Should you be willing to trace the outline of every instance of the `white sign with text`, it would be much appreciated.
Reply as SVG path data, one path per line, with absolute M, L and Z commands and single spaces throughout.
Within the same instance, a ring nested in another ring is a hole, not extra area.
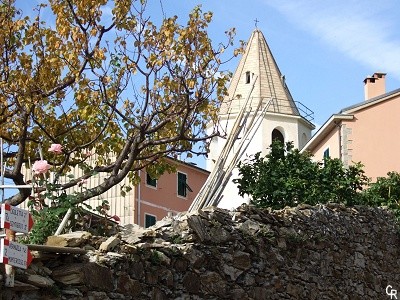
M 0 263 L 8 264 L 20 268 L 27 269 L 31 262 L 33 258 L 28 248 L 28 246 L 4 239 L 0 239 Z
M 1 204 L 1 228 L 4 228 L 12 230 L 16 232 L 28 233 L 33 225 L 33 221 L 32 217 L 28 211 L 17 207 L 12 206 L 8 204 Z

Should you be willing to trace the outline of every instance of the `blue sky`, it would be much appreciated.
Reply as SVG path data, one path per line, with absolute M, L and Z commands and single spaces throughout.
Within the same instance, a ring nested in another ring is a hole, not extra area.
M 310 0 L 254 0 L 250 1 L 228 0 L 183 1 L 179 0 L 149 0 L 147 12 L 153 21 L 160 20 L 164 13 L 167 17 L 176 14 L 181 22 L 185 22 L 187 14 L 195 5 L 201 4 L 203 11 L 211 11 L 215 14 L 209 32 L 214 44 L 225 40 L 225 31 L 235 26 L 237 32 L 236 41 L 238 46 L 240 40 L 247 41 L 255 27 L 255 18 L 259 21 L 257 26 L 263 32 L 291 92 L 295 100 L 299 101 L 314 111 L 316 127 L 322 125 L 333 113 L 337 113 L 343 108 L 364 100 L 363 79 L 377 71 L 387 73 L 386 86 L 387 92 L 400 87 L 400 0 L 342 0 L 332 1 Z M 18 1 L 25 13 L 32 9 L 33 2 L 29 3 Z M 233 72 L 239 62 L 239 58 L 232 61 L 225 67 Z M 199 166 L 204 166 L 200 160 Z
M 387 73 L 387 92 L 400 87 L 400 0 L 340 0 L 332 1 L 310 0 L 255 0 L 249 1 L 229 0 L 196 0 L 149 0 L 147 13 L 153 21 L 160 20 L 164 14 L 168 16 L 177 15 L 181 23 L 186 21 L 188 12 L 197 4 L 201 4 L 203 11 L 211 10 L 214 14 L 213 21 L 209 29 L 210 36 L 215 44 L 226 40 L 224 32 L 234 26 L 237 32 L 236 41 L 238 46 L 240 40 L 247 41 L 255 27 L 255 19 L 259 20 L 258 28 L 263 32 L 283 75 L 295 100 L 299 101 L 314 111 L 316 125 L 322 125 L 329 116 L 343 108 L 362 101 L 364 96 L 363 83 L 364 78 L 378 71 Z M 34 2 L 17 1 L 25 13 L 29 13 L 35 4 L 42 1 L 38 0 Z M 239 58 L 233 60 L 225 67 L 233 72 L 239 62 Z M 43 18 L 51 22 L 46 13 Z
M 320 126 L 333 114 L 339 112 L 342 108 L 364 101 L 364 78 L 376 72 L 386 72 L 386 90 L 389 91 L 400 88 L 400 0 L 346 0 L 333 1 L 305 0 L 199 1 L 168 0 L 163 2 L 163 10 L 168 15 L 186 12 L 195 5 L 201 3 L 203 11 L 210 10 L 214 13 L 213 23 L 210 27 L 211 38 L 216 42 L 224 40 L 224 31 L 232 27 L 237 29 L 236 41 L 243 40 L 247 41 L 255 27 L 255 18 L 259 21 L 257 25 L 264 35 L 295 100 L 299 101 L 314 111 L 316 127 Z M 234 71 L 238 63 L 238 59 L 231 61 L 228 69 Z M 159 1 L 153 1 L 158 3 L 158 8 L 154 8 L 154 13 L 161 11 Z M 196 161 L 199 165 L 203 167 L 203 161 Z
M 315 123 L 320 126 L 332 114 L 347 106 L 364 101 L 363 79 L 377 71 L 387 73 L 387 91 L 400 88 L 400 0 L 382 0 L 378 1 L 364 0 L 331 1 L 309 0 L 263 0 L 241 1 L 236 0 L 224 1 L 192 1 L 168 0 L 163 2 L 164 12 L 168 15 L 187 11 L 197 3 L 202 3 L 202 10 L 211 10 L 214 14 L 214 21 L 210 28 L 211 36 L 215 42 L 224 40 L 224 30 L 235 27 L 237 32 L 237 41 L 242 40 L 247 41 L 255 27 L 255 19 L 259 20 L 258 27 L 263 33 L 283 74 L 294 98 L 309 107 L 315 114 Z M 238 59 L 231 62 L 229 67 L 234 72 Z

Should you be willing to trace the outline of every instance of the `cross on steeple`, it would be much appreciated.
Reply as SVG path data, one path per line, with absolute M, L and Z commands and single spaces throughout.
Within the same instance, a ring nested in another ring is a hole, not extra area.
M 257 18 L 253 21 L 255 21 L 255 26 L 257 29 L 257 24 L 259 21 Z

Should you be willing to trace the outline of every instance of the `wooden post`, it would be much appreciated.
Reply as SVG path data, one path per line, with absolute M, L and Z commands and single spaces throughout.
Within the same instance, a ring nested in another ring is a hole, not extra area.
M 13 266 L 11 265 L 6 264 L 5 267 L 5 286 L 8 287 L 14 287 L 15 270 Z M 6 239 L 8 239 L 10 241 L 15 241 L 15 231 L 8 229 L 6 229 Z

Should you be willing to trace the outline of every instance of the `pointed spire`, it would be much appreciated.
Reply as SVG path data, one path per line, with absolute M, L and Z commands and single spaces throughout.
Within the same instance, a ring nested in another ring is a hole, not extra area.
M 251 88 L 252 79 L 257 77 L 254 90 L 251 94 L 252 101 L 251 106 L 252 108 L 256 107 L 260 100 L 266 104 L 272 97 L 272 101 L 268 111 L 278 113 L 294 115 L 299 115 L 299 112 L 285 83 L 284 77 L 281 73 L 261 31 L 256 28 L 253 32 L 247 44 L 246 49 L 232 78 L 228 91 L 229 95 L 221 107 L 221 113 L 234 113 L 238 111 L 240 107 L 244 102 Z

